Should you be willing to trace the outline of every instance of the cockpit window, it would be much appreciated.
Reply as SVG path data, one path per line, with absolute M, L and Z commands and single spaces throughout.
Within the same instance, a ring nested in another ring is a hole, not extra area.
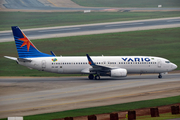
M 170 61 L 165 61 L 165 63 L 170 63 Z

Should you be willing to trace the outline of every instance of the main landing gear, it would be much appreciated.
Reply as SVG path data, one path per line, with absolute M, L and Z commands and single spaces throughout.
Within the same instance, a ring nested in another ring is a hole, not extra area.
M 158 78 L 162 78 L 162 76 L 160 72 Z
M 91 80 L 93 80 L 95 78 L 95 80 L 100 80 L 100 76 L 99 75 L 95 75 L 95 77 L 94 76 L 93 74 L 89 74 L 88 78 Z

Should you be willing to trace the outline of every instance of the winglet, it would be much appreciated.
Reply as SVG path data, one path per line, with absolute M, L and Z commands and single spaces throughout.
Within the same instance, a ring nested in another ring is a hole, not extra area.
M 54 52 L 52 51 L 50 51 L 53 56 L 56 56 Z
M 88 54 L 86 54 L 86 55 L 88 59 L 89 64 L 92 66 L 96 65 L 95 64 L 92 60 Z

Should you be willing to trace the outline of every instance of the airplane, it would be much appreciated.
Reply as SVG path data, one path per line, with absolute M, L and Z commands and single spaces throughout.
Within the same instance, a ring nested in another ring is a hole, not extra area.
M 56 56 L 51 50 L 51 55 L 49 54 L 43 53 L 39 51 L 20 29 L 18 26 L 11 26 L 17 50 L 19 58 L 14 57 L 6 56 L 3 57 L 13 60 L 14 60 L 19 64 L 27 67 L 32 69 L 36 69 L 40 71 L 44 71 L 49 72 L 61 74 L 88 74 L 88 78 L 92 80 L 93 79 L 99 80 L 100 76 L 121 77 L 126 77 L 128 73 L 129 74 L 134 73 L 142 74 L 153 73 L 159 73 L 158 78 L 162 78 L 162 73 L 166 73 L 173 70 L 177 68 L 177 65 L 164 58 L 151 56 L 96 56 L 92 56 L 90 57 L 87 53 L 86 56 Z

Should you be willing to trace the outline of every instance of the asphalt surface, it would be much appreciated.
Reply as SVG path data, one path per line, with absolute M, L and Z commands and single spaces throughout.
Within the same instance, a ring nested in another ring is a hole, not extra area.
M 108 33 L 115 32 L 132 31 L 150 29 L 168 28 L 171 27 L 180 27 L 180 17 L 176 17 L 174 18 L 168 18 L 154 19 L 144 20 L 128 21 L 120 22 L 102 23 L 96 24 L 78 25 L 71 26 L 57 27 L 52 27 L 42 28 L 23 30 L 23 31 L 26 35 L 26 36 L 31 39 L 50 38 L 55 37 L 74 36 L 80 35 L 93 34 Z M 0 34 L 0 42 L 14 41 L 13 34 L 12 36 L 12 31 L 1 31 Z
M 141 75 L 143 76 L 136 75 L 130 76 L 123 78 L 113 78 L 105 77 L 100 80 L 88 80 L 87 77 L 59 77 L 61 78 L 53 77 L 46 78 L 40 77 L 32 77 L 28 78 L 18 77 L 11 78 L 7 77 L 3 78 L 2 76 L 0 79 L 0 109 L 0 118 L 11 116 L 21 116 L 52 112 L 68 110 L 80 108 L 109 105 L 136 101 L 143 100 L 159 98 L 174 96 L 180 95 L 180 74 L 168 74 L 163 76 L 162 80 L 157 78 L 158 75 Z
M 10 9 L 16 9 L 33 10 L 100 10 L 115 9 L 127 12 L 133 10 L 144 10 L 142 11 L 156 10 L 160 11 L 161 10 L 180 10 L 180 8 L 108 8 L 92 7 L 77 8 L 67 7 L 57 7 L 55 6 L 50 2 L 47 1 L 46 3 L 49 2 L 47 3 L 49 4 L 44 4 L 37 0 L 5 0 L 5 1 L 3 5 L 5 8 Z

